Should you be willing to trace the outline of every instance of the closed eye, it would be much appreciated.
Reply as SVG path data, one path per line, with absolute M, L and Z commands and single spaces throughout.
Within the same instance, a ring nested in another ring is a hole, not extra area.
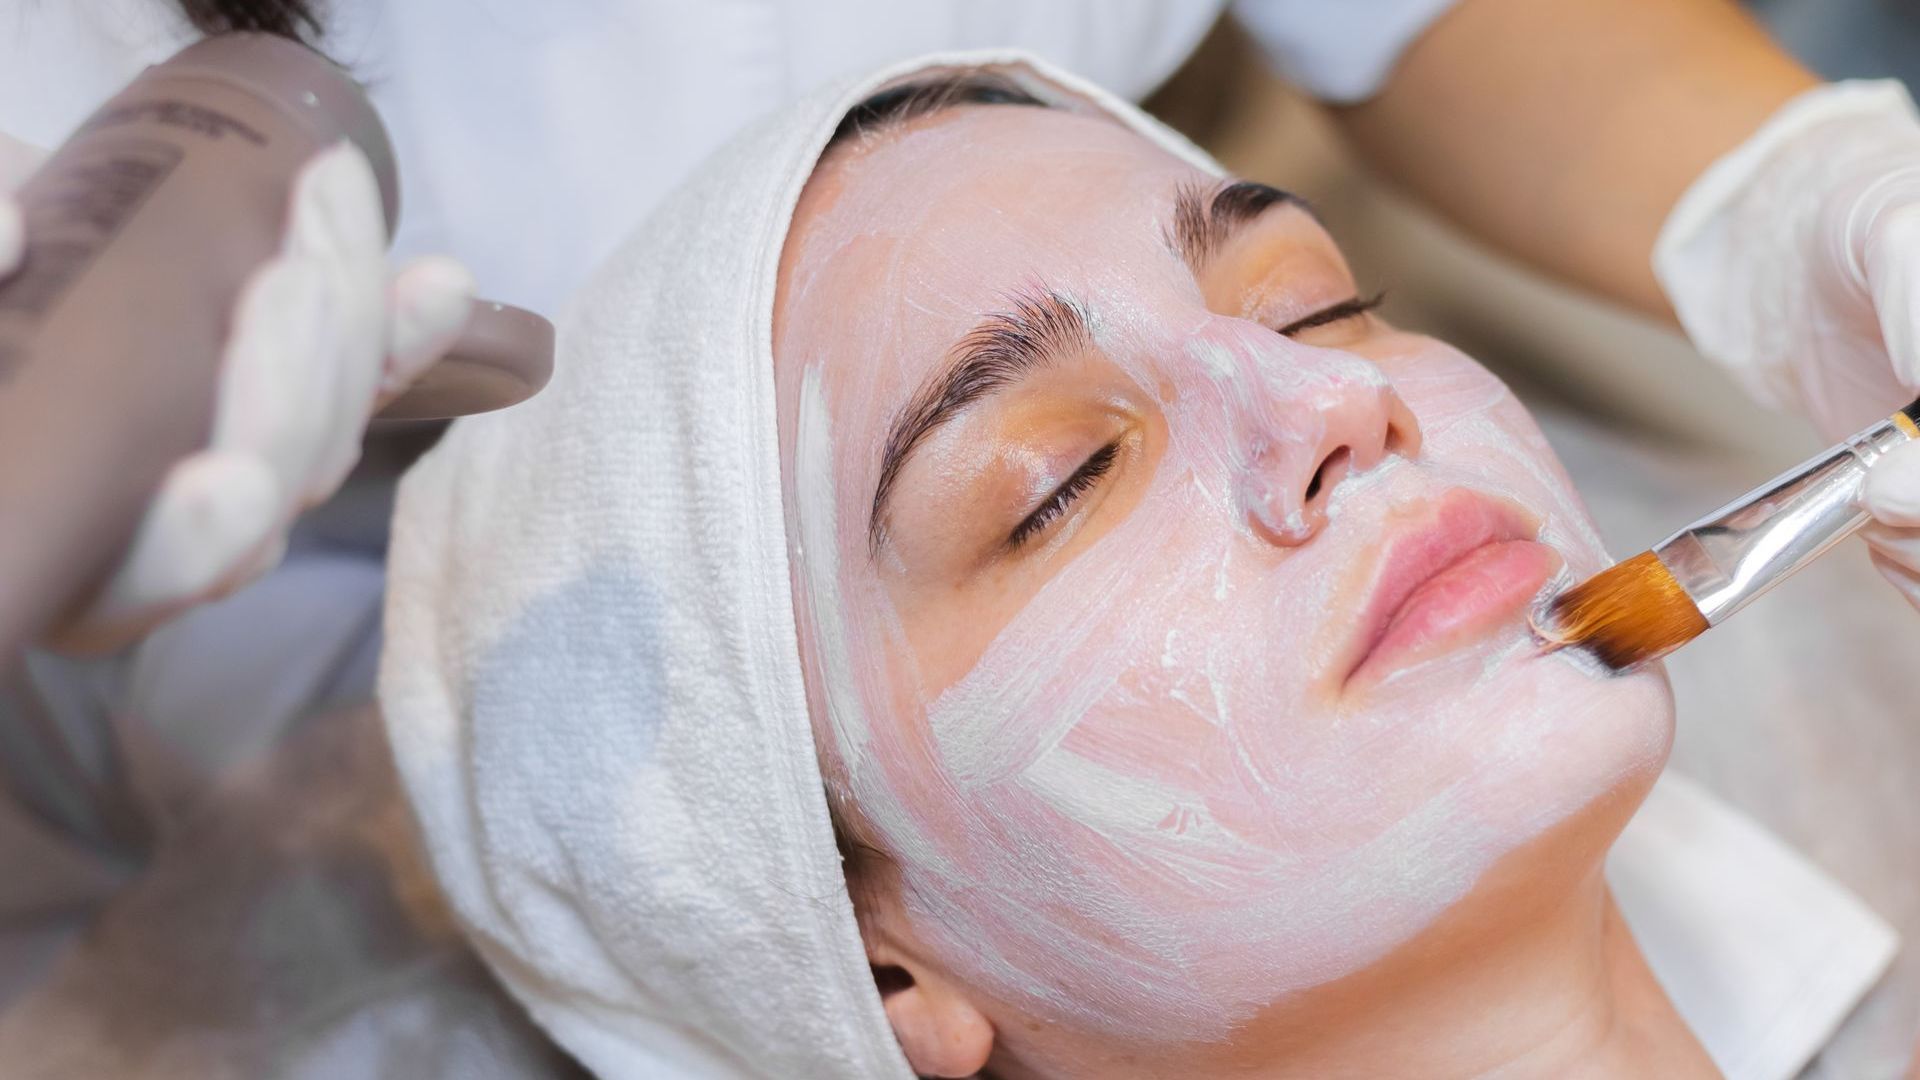
M 1092 454 L 1078 469 L 1048 495 L 1045 500 L 1013 529 L 1005 543 L 1009 550 L 1019 549 L 1044 532 L 1068 510 L 1074 502 L 1097 484 L 1101 477 L 1110 471 L 1117 458 L 1120 443 L 1114 442 L 1106 445 Z
M 1369 298 L 1354 297 L 1307 315 L 1277 330 L 1282 336 L 1291 337 L 1307 330 L 1365 316 L 1384 302 L 1385 292 L 1380 292 Z

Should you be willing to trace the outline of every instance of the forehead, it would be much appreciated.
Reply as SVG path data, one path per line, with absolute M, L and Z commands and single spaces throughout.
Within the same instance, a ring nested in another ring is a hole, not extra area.
M 884 206 L 896 215 L 866 221 L 878 233 L 970 207 L 990 207 L 1005 215 L 1022 219 L 1057 214 L 1059 197 L 1079 203 L 1104 193 L 1120 199 L 1143 188 L 1166 187 L 1199 172 L 1112 118 L 1052 108 L 1004 105 L 962 105 L 923 117 L 895 129 L 835 148 L 817 170 L 801 209 L 830 222 L 841 212 L 865 218 Z
M 839 433 L 835 447 L 866 468 L 879 456 L 871 446 L 906 399 L 945 363 L 952 347 L 988 313 L 1007 310 L 1014 295 L 1042 288 L 1097 302 L 1103 316 L 1120 304 L 1193 293 L 1194 283 L 1165 240 L 1175 191 L 1208 176 L 1110 118 L 1026 106 L 976 105 L 954 107 L 836 150 L 818 166 L 800 200 L 782 257 L 773 341 L 784 428 L 790 435 L 802 372 L 814 371 Z M 843 479 L 850 492 L 865 482 L 851 475 Z
M 1177 186 L 1205 175 L 1113 120 L 1052 109 L 1015 106 L 959 106 L 832 152 L 817 169 L 798 206 L 781 267 L 786 312 L 806 311 L 816 301 L 875 305 L 861 313 L 864 326 L 878 328 L 880 314 L 896 310 L 913 316 L 894 321 L 920 335 L 959 335 L 984 312 L 1004 308 L 1009 293 L 1040 282 L 1073 292 L 1125 273 L 1135 281 L 1148 263 L 1170 260 L 1161 226 Z

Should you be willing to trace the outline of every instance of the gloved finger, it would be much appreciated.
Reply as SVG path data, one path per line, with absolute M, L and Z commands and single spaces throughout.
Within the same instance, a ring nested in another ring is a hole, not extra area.
M 18 267 L 24 252 L 24 224 L 18 203 L 9 196 L 0 195 L 0 279 L 10 274 Z
M 1909 603 L 1920 610 L 1920 573 L 1902 564 L 1885 557 L 1877 550 L 1871 554 L 1872 562 L 1886 580 L 1896 588 Z
M 12 192 L 18 189 L 40 166 L 51 155 L 48 150 L 0 132 L 0 192 Z
M 364 154 L 351 143 L 343 140 L 315 155 L 297 174 L 291 199 L 288 229 L 283 241 L 283 252 L 324 258 L 344 264 L 383 263 L 386 240 L 384 213 L 377 180 Z
M 314 259 L 283 255 L 259 268 L 241 291 L 224 357 L 210 450 L 253 455 L 271 468 L 289 505 L 303 490 L 333 422 L 328 409 L 333 374 L 328 368 L 333 302 L 327 274 Z
M 470 317 L 475 286 L 471 273 L 459 261 L 443 256 L 428 256 L 414 260 L 396 274 L 389 289 L 390 303 L 388 357 L 378 394 L 383 401 L 398 395 L 453 345 Z
M 288 251 L 315 259 L 326 273 L 331 301 L 330 347 L 302 358 L 330 368 L 329 394 L 313 403 L 329 413 L 328 438 L 317 448 L 312 470 L 302 490 L 304 501 L 316 501 L 337 487 L 358 456 L 364 418 L 369 414 L 385 368 L 387 352 L 387 278 L 384 255 L 386 235 L 378 184 L 364 155 L 353 145 L 343 142 L 323 152 L 303 168 L 295 187 L 287 243 Z
M 24 219 L 18 202 L 10 196 L 39 166 L 48 155 L 47 151 L 0 132 L 0 278 L 17 269 L 24 254 L 25 242 Z
M 1862 491 L 1861 503 L 1877 524 L 1903 528 L 1920 527 L 1920 440 L 1913 440 L 1895 447 L 1877 461 L 1868 472 Z
M 1884 560 L 1920 573 L 1920 529 L 1890 527 L 1877 523 L 1870 523 L 1862 531 L 1862 535 L 1875 555 Z
M 81 621 L 80 632 L 99 638 L 136 631 L 187 607 L 210 600 L 250 580 L 263 568 L 257 552 L 281 548 L 283 494 L 270 466 L 252 455 L 203 452 L 178 462 L 169 472 L 136 533 L 129 554 Z
M 1920 388 L 1920 202 L 1885 209 L 1874 221 L 1865 262 L 1882 338 L 1895 377 L 1911 396 Z

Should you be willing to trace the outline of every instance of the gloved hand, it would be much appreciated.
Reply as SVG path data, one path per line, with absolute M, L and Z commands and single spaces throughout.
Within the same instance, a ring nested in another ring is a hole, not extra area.
M 1805 415 L 1833 442 L 1849 436 L 1920 396 L 1920 117 L 1899 82 L 1842 82 L 1808 91 L 1789 102 L 1753 136 L 1702 174 L 1675 205 L 1654 248 L 1654 270 L 1687 332 L 1700 351 L 1728 368 L 1759 401 Z M 1920 444 L 1907 444 L 1881 460 L 1870 473 L 1863 502 L 1874 519 L 1865 530 L 1877 567 L 1916 607 L 1920 607 Z
M 473 278 L 459 262 L 435 256 L 417 260 L 390 277 L 385 262 L 385 235 L 378 185 L 362 152 L 344 142 L 315 156 L 297 178 L 281 252 L 255 271 L 239 295 L 222 364 L 210 444 L 172 467 L 144 517 L 126 559 L 87 611 L 49 636 L 48 643 L 63 649 L 94 651 L 125 645 L 160 621 L 194 604 L 217 598 L 259 576 L 280 560 L 294 516 L 336 491 L 356 461 L 367 421 L 380 405 L 396 396 L 450 346 L 468 318 Z M 20 216 L 15 201 L 0 194 L 0 279 L 17 267 L 24 248 Z M 0 192 L 14 190 L 42 155 L 0 135 Z

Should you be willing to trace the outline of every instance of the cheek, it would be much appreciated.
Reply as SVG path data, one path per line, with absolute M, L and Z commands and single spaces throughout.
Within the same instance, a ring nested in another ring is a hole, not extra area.
M 1542 539 L 1558 549 L 1567 562 L 1566 575 L 1575 578 L 1597 572 L 1611 563 L 1593 521 L 1556 454 L 1525 407 L 1495 375 L 1453 347 L 1423 336 L 1397 333 L 1384 338 L 1371 358 L 1382 367 L 1419 421 L 1424 439 L 1422 459 L 1436 474 L 1515 499 L 1543 516 Z
M 1438 440 L 1438 447 L 1426 455 L 1430 457 L 1463 449 L 1474 439 L 1494 435 L 1494 441 L 1516 446 L 1528 454 L 1536 454 L 1545 444 L 1525 410 L 1496 376 L 1456 349 L 1429 337 L 1395 332 L 1372 343 L 1363 353 L 1386 373 L 1398 393 L 1415 413 L 1427 441 Z

